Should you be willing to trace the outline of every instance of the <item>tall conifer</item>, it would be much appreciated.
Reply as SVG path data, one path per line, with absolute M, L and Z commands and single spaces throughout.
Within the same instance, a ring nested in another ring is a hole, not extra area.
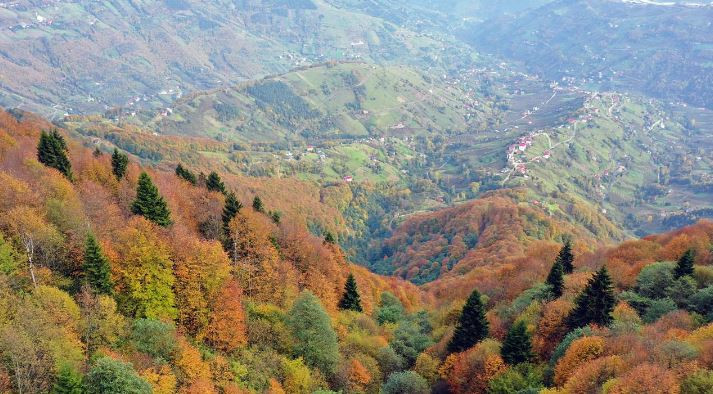
M 339 309 L 346 310 L 351 310 L 359 312 L 362 312 L 362 309 L 356 281 L 353 275 L 354 274 L 350 274 L 347 279 L 345 286 L 344 292 L 340 301 L 338 305 Z
M 222 220 L 223 224 L 222 228 L 223 234 L 223 243 L 224 249 L 230 254 L 231 259 L 236 257 L 232 255 L 234 249 L 232 248 L 233 242 L 230 234 L 230 230 L 229 226 L 231 221 L 235 217 L 242 207 L 242 204 L 237 199 L 234 193 L 230 192 L 226 197 L 225 203 L 222 214 Z
M 531 339 L 524 322 L 522 321 L 517 321 L 509 330 L 503 342 L 501 350 L 501 354 L 505 362 L 511 365 L 532 361 L 533 356 Z
M 211 172 L 208 177 L 206 181 L 206 186 L 208 190 L 212 191 L 216 191 L 225 194 L 226 192 L 225 186 L 220 177 L 216 172 Z
M 83 269 L 86 281 L 92 289 L 98 293 L 110 295 L 114 292 L 110 274 L 110 266 L 108 260 L 103 254 L 101 248 L 93 234 L 89 234 L 85 242 L 84 261 Z
M 453 336 L 448 345 L 448 352 L 460 352 L 466 350 L 487 337 L 488 333 L 488 323 L 485 317 L 485 309 L 482 303 L 480 293 L 475 289 L 467 300 L 456 328 Z
M 67 148 L 65 140 L 59 133 L 56 128 L 49 133 L 42 131 L 41 134 L 37 149 L 37 155 L 38 161 L 47 166 L 56 169 L 61 172 L 64 176 L 70 180 L 73 178 L 71 164 L 67 155 Z
M 551 269 L 546 279 L 546 284 L 549 285 L 552 293 L 555 298 L 559 298 L 563 293 L 564 282 L 563 277 L 563 269 L 561 263 L 557 259 L 551 268 Z
M 120 152 L 115 148 L 112 154 L 111 162 L 112 166 L 112 170 L 117 180 L 121 180 L 125 175 L 128 164 L 128 156 L 125 154 Z
M 694 272 L 694 266 L 695 254 L 693 249 L 689 249 L 678 259 L 677 264 L 674 270 L 674 275 L 676 279 L 688 275 L 692 275 Z
M 146 172 L 142 172 L 139 178 L 137 190 L 137 195 L 132 205 L 132 213 L 143 216 L 157 224 L 165 227 L 171 224 L 170 212 L 165 201 L 154 184 L 149 176 Z
M 572 252 L 571 244 L 571 240 L 567 239 L 564 244 L 559 253 L 557 259 L 562 266 L 563 272 L 564 274 L 568 274 L 572 273 L 574 268 L 573 264 L 574 260 L 574 256 Z
M 603 326 L 608 326 L 612 320 L 611 314 L 614 308 L 616 301 L 613 291 L 611 279 L 605 267 L 602 267 L 589 281 L 586 287 L 577 297 L 575 301 L 575 306 L 567 319 L 568 326 L 572 329 L 585 326 L 592 323 Z

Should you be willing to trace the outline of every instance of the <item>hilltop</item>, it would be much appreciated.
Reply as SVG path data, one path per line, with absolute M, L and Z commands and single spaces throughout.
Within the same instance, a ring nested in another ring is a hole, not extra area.
M 37 111 L 57 119 L 68 114 L 99 112 L 115 106 L 152 108 L 163 106 L 190 92 L 229 85 L 240 81 L 283 72 L 299 66 L 329 60 L 359 59 L 375 62 L 389 62 L 399 58 L 420 60 L 441 52 L 444 45 L 440 40 L 413 32 L 386 21 L 347 9 L 337 8 L 324 1 L 214 1 L 208 2 L 169 0 L 135 2 L 119 0 L 94 3 L 70 1 L 45 2 L 13 1 L 0 3 L 0 66 L 5 72 L 0 75 L 0 105 Z
M 713 7 L 706 3 L 681 2 L 574 0 L 559 0 L 514 16 L 497 19 L 475 26 L 465 35 L 483 52 L 496 53 L 514 61 L 520 62 L 531 71 L 554 80 L 573 79 L 580 85 L 597 86 L 602 89 L 635 91 L 668 100 L 683 101 L 696 106 L 712 108 L 713 99 L 708 88 L 713 80 L 710 22 L 713 17 Z

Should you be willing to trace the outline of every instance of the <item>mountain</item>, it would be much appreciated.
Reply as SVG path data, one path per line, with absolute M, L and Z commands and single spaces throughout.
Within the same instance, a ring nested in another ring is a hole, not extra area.
M 581 85 L 597 86 L 604 90 L 624 90 L 640 92 L 667 100 L 684 101 L 692 105 L 712 108 L 713 99 L 708 88 L 713 80 L 710 21 L 713 17 L 713 7 L 706 3 L 685 2 L 576 0 L 559 0 L 514 16 L 500 18 L 472 26 L 465 35 L 482 51 L 497 54 L 521 63 L 531 71 L 554 80 L 573 78 Z
M 147 108 L 163 106 L 192 91 L 208 89 L 262 76 L 284 72 L 297 66 L 327 60 L 360 59 L 377 62 L 387 62 L 404 57 L 415 59 L 429 56 L 444 45 L 439 41 L 407 30 L 380 19 L 334 7 L 324 1 L 194 1 L 170 0 L 85 2 L 62 1 L 46 3 L 21 0 L 2 3 L 0 17 L 0 66 L 4 72 L 0 77 L 0 105 L 38 111 L 59 119 L 65 114 L 97 112 L 116 106 Z
M 259 192 L 264 204 L 250 203 L 255 184 L 284 186 L 283 180 L 223 176 L 224 188 L 237 192 L 242 205 L 224 230 L 225 194 L 209 190 L 202 177 L 193 183 L 172 171 L 146 166 L 132 156 L 120 177 L 109 155 L 84 146 L 86 136 L 65 130 L 45 132 L 54 125 L 38 116 L 18 110 L 0 113 L 0 331 L 0 389 L 9 392 L 40 392 L 67 388 L 97 392 L 121 385 L 139 392 L 310 392 L 332 390 L 351 392 L 429 392 L 434 386 L 455 394 L 518 389 L 593 392 L 604 386 L 623 393 L 657 387 L 663 393 L 684 391 L 689 387 L 710 388 L 711 312 L 713 221 L 704 221 L 667 233 L 615 243 L 593 236 L 588 228 L 529 202 L 528 189 L 492 191 L 473 201 L 410 218 L 384 243 L 384 257 L 401 276 L 426 282 L 436 270 L 440 277 L 420 287 L 395 277 L 382 277 L 350 263 L 331 235 L 312 234 L 303 217 L 319 207 L 338 217 L 326 196 L 315 201 L 307 182 L 300 187 Z M 470 312 L 488 329 L 485 339 L 456 354 L 447 350 L 456 330 L 469 330 L 461 323 Z M 574 272 L 563 274 L 560 297 L 544 282 L 566 238 L 572 241 Z M 144 204 L 165 204 L 168 221 L 153 222 L 153 215 L 135 208 L 139 196 Z M 504 345 L 522 349 L 531 363 L 515 365 Z M 312 203 L 283 217 L 275 212 L 305 200 Z M 158 137 L 155 144 L 168 143 L 171 152 L 182 137 Z M 353 310 L 338 308 L 347 287 Z M 474 305 L 464 301 L 473 294 L 481 298 Z M 67 158 L 58 171 L 57 155 Z M 526 327 L 523 334 L 512 334 L 517 326 Z

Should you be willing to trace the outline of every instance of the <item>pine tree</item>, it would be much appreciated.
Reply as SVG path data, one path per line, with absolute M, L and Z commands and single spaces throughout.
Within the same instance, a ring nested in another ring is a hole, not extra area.
M 485 317 L 485 309 L 482 303 L 480 293 L 475 289 L 467 300 L 456 328 L 453 336 L 448 345 L 448 352 L 460 352 L 466 350 L 487 337 L 488 333 L 488 323 Z
M 336 242 L 334 235 L 330 232 L 328 230 L 325 234 L 324 241 L 325 242 L 329 244 L 335 244 Z
M 61 172 L 64 176 L 70 180 L 73 178 L 71 164 L 68 158 L 66 142 L 56 129 L 49 133 L 42 131 L 37 149 L 37 153 L 38 161 L 47 166 L 56 169 Z
M 546 284 L 549 285 L 552 293 L 555 298 L 559 298 L 563 293 L 564 282 L 563 277 L 563 269 L 561 264 L 559 261 L 555 261 L 546 279 Z
M 255 211 L 260 212 L 264 212 L 264 207 L 262 202 L 259 196 L 256 196 L 253 201 L 252 206 Z
M 193 185 L 195 186 L 197 183 L 197 178 L 194 173 L 185 168 L 179 163 L 176 168 L 175 170 L 175 174 L 179 177 L 187 181 Z
M 132 205 L 132 213 L 143 216 L 157 224 L 165 227 L 171 224 L 170 212 L 165 201 L 154 184 L 149 176 L 146 172 L 142 172 L 139 178 L 137 190 L 137 196 Z
M 222 220 L 223 224 L 222 228 L 223 234 L 223 243 L 224 251 L 225 249 L 233 260 L 234 258 L 232 245 L 234 244 L 230 234 L 230 229 L 229 227 L 230 223 L 235 217 L 242 207 L 242 205 L 237 199 L 234 193 L 230 191 L 226 198 L 222 214 Z
M 82 386 L 82 376 L 69 366 L 64 364 L 60 369 L 51 392 L 53 394 L 81 394 L 84 392 Z
M 209 191 L 216 191 L 225 194 L 226 192 L 225 186 L 220 177 L 216 172 L 211 172 L 208 177 L 206 181 L 206 186 Z
M 119 150 L 115 148 L 112 154 L 111 162 L 112 166 L 112 170 L 117 180 L 121 180 L 124 176 L 126 172 L 128 165 L 129 160 L 127 155 L 118 151 Z
M 350 310 L 360 312 L 362 312 L 362 309 L 356 281 L 353 275 L 354 274 L 350 274 L 347 279 L 342 297 L 338 305 L 339 309 L 346 310 Z
M 509 330 L 503 342 L 501 350 L 501 355 L 506 363 L 513 365 L 531 361 L 533 357 L 531 338 L 523 321 L 518 321 Z
M 676 279 L 688 275 L 692 275 L 694 272 L 694 267 L 695 253 L 693 249 L 689 249 L 678 259 L 677 264 L 674 271 L 674 275 Z
M 102 156 L 103 154 L 103 152 L 98 148 L 100 147 L 95 147 L 95 150 L 93 152 L 93 157 L 98 158 Z
M 557 257 L 557 261 L 559 261 L 562 266 L 563 272 L 565 274 L 569 274 L 573 272 L 574 266 L 573 267 L 574 257 L 571 247 L 571 242 L 568 238 L 564 244 L 559 253 Z
M 591 323 L 604 326 L 608 326 L 612 320 L 611 314 L 614 308 L 616 301 L 613 291 L 611 279 L 605 267 L 602 267 L 589 281 L 585 289 L 577 297 L 575 301 L 575 306 L 567 319 L 568 326 L 572 329 L 585 326 Z
M 101 249 L 94 236 L 90 233 L 85 241 L 84 262 L 83 269 L 86 281 L 92 289 L 98 293 L 110 295 L 113 293 L 113 286 L 110 275 L 110 266 L 108 260 L 103 254 Z

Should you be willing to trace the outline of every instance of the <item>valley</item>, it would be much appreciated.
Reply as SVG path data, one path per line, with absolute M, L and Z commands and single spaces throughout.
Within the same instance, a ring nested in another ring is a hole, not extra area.
M 628 0 L 49 0 L 0 0 L 0 393 L 101 394 L 401 394 L 522 393 L 695 394 L 713 392 L 713 101 L 710 89 L 713 5 L 702 2 Z

